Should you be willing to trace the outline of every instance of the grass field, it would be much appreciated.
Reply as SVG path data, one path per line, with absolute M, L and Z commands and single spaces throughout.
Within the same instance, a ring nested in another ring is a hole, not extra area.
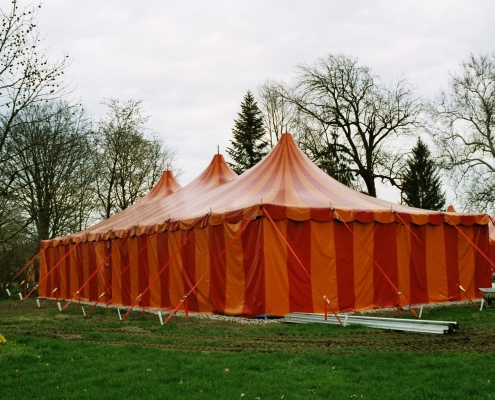
M 280 323 L 248 324 L 199 318 L 174 317 L 167 325 L 161 326 L 156 315 L 133 313 L 124 322 L 120 322 L 115 309 L 97 309 L 88 319 L 84 318 L 79 307 L 71 305 L 61 314 L 50 301 L 40 310 L 32 299 L 23 302 L 9 299 L 0 301 L 0 333 L 7 342 L 0 341 L 0 399 L 11 399 L 296 399 L 495 399 L 493 368 L 495 361 L 495 308 L 478 311 L 473 306 L 463 305 L 425 309 L 423 319 L 458 321 L 461 329 L 450 335 L 403 333 L 354 327 L 316 325 L 291 325 Z

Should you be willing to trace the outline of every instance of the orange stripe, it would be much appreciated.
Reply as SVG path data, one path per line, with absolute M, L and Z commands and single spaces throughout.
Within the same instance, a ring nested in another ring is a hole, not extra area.
M 182 271 L 183 265 L 181 256 L 180 251 L 170 263 L 168 268 L 170 275 L 170 296 L 171 308 L 175 308 L 179 303 L 185 294 L 184 289 L 184 284 L 182 275 Z M 169 255 L 171 258 L 180 247 L 181 243 L 181 231 L 180 230 L 173 232 L 169 232 Z
M 411 286 L 410 279 L 410 268 L 411 252 L 410 233 L 409 228 L 401 224 L 397 225 L 397 256 L 398 278 L 398 289 L 410 303 L 411 301 L 411 294 L 410 290 Z M 404 304 L 400 303 L 403 307 Z
M 103 293 L 106 289 L 104 271 L 105 273 L 105 267 L 100 265 L 104 262 L 105 256 L 105 248 L 108 242 L 105 241 L 96 243 L 95 254 L 95 269 L 101 266 L 97 271 L 96 275 L 98 292 L 98 296 Z M 104 301 L 103 297 L 100 301 Z
M 83 248 L 83 269 L 82 267 L 83 275 L 83 283 L 88 281 L 89 275 L 90 261 L 90 257 L 89 253 L 91 250 L 90 248 L 92 247 L 93 243 L 85 243 L 85 245 Z M 88 282 L 83 289 L 81 293 L 81 298 L 87 300 L 89 299 L 89 291 L 90 283 Z
M 338 311 L 338 298 L 336 270 L 336 260 L 334 236 L 334 222 L 323 222 L 311 221 L 311 276 L 313 299 L 313 306 L 314 312 L 319 313 L 324 312 L 324 305 L 323 294 L 329 299 L 331 308 Z M 328 309 L 329 314 L 331 309 Z
M 357 310 L 366 309 L 370 309 L 374 307 L 374 297 L 373 270 L 373 260 L 370 256 L 374 251 L 374 223 L 364 224 L 355 221 L 353 228 L 354 236 L 354 280 L 355 302 L 355 307 Z
M 267 218 L 263 218 L 264 238 L 264 254 L 265 276 L 265 288 L 266 313 L 273 315 L 283 315 L 289 312 L 289 288 L 287 268 L 287 249 L 285 244 L 270 222 Z M 286 231 L 287 220 L 280 220 L 275 223 L 284 236 Z
M 137 237 L 133 237 L 128 239 L 129 260 L 130 264 L 129 270 L 130 282 L 130 301 L 132 305 L 139 293 L 139 286 L 138 288 L 139 280 L 139 274 L 138 270 L 139 266 L 138 257 L 138 252 L 139 250 Z
M 49 252 L 51 248 L 44 248 L 40 253 L 40 282 L 47 274 L 48 270 L 46 253 Z M 39 284 L 39 295 L 42 297 L 46 297 L 46 291 L 47 284 L 45 279 L 44 281 Z
M 122 294 L 122 287 L 120 274 L 125 266 L 122 265 L 121 254 L 120 249 L 113 253 L 111 261 L 112 275 L 112 305 L 123 305 Z M 113 241 L 112 245 L 116 247 L 120 245 L 120 241 L 124 239 L 119 239 Z
M 225 305 L 225 314 L 230 315 L 242 315 L 242 311 L 244 306 L 245 280 L 243 262 L 243 255 L 242 240 L 235 240 L 226 251 L 226 282 Z M 225 244 L 229 243 L 233 238 L 241 227 L 243 221 L 239 221 L 238 223 L 232 224 L 224 223 Z
M 444 245 L 443 225 L 435 226 L 427 224 L 426 227 L 426 255 L 428 294 L 429 302 L 443 302 L 448 301 L 448 291 L 446 269 L 446 262 Z
M 459 229 L 472 241 L 470 242 L 460 233 L 458 233 L 458 255 L 459 277 L 460 283 L 466 291 L 468 293 L 461 292 L 461 298 L 467 301 L 467 296 L 472 299 L 476 297 L 475 290 L 477 289 L 475 286 L 475 251 L 471 243 L 473 240 L 473 228 L 458 225 Z
M 149 280 L 148 284 L 153 283 L 149 288 L 150 300 L 150 307 L 155 308 L 160 308 L 161 304 L 161 282 L 158 276 L 159 269 L 158 262 L 157 234 L 150 236 L 149 241 L 147 248 L 147 253 L 149 269 Z

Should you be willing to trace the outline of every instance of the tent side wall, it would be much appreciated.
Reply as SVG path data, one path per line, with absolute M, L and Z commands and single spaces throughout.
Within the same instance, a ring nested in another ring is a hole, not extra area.
M 179 230 L 112 240 L 46 247 L 42 251 L 41 279 L 48 274 L 46 281 L 40 287 L 40 297 L 58 297 L 51 293 L 57 287 L 59 298 L 71 299 L 97 268 L 98 272 L 81 291 L 81 299 L 95 301 L 107 289 L 108 295 L 98 301 L 130 307 L 142 293 L 139 304 L 144 307 L 167 309 L 174 308 L 193 287 L 198 286 L 187 299 L 189 310 L 210 313 L 252 316 L 263 314 L 282 315 L 292 311 L 324 312 L 323 295 L 328 297 L 334 310 L 345 311 L 398 306 L 400 291 L 410 304 L 434 303 L 480 297 L 478 287 L 491 287 L 491 267 L 456 227 L 448 224 L 435 225 L 429 224 L 422 225 L 373 222 L 369 223 L 307 220 L 298 222 L 286 218 L 275 221 L 276 229 L 269 219 L 261 217 L 251 221 L 239 237 L 235 239 L 244 221 L 207 226 L 194 230 Z M 457 226 L 485 255 L 489 254 L 487 225 Z M 465 288 L 466 294 L 459 290 L 458 284 Z M 103 263 L 111 253 L 111 262 Z M 406 306 L 405 299 L 399 303 Z

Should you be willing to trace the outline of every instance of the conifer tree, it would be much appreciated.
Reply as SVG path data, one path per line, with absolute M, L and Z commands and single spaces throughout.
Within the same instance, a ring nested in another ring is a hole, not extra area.
M 238 114 L 239 118 L 233 122 L 236 124 L 232 130 L 233 136 L 233 140 L 231 140 L 232 147 L 225 149 L 234 163 L 228 163 L 238 175 L 257 164 L 267 153 L 267 144 L 263 139 L 265 133 L 262 114 L 251 92 L 248 91 L 241 104 L 241 112 Z
M 441 191 L 441 183 L 435 163 L 427 146 L 420 138 L 415 146 L 412 150 L 412 154 L 406 161 L 406 166 L 402 181 L 402 203 L 415 207 L 432 210 L 441 210 L 445 205 L 445 193 Z

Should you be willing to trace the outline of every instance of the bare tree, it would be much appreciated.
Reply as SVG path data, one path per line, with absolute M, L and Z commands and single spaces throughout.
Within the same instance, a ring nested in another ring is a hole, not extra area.
M 467 61 L 463 62 L 459 73 L 450 75 L 448 91 L 442 91 L 434 104 L 433 113 L 437 123 L 432 131 L 433 137 L 440 150 L 441 160 L 441 165 L 457 181 L 456 194 L 464 201 L 466 209 L 495 211 L 495 53 L 488 55 L 481 54 L 477 56 L 471 54 Z
M 127 208 L 134 203 L 153 187 L 160 177 L 164 169 L 173 169 L 177 178 L 180 174 L 180 170 L 176 167 L 175 152 L 162 144 L 159 140 L 146 134 L 146 123 L 150 117 L 144 116 L 140 101 L 130 100 L 123 104 L 116 99 L 109 99 L 103 103 L 109 107 L 106 117 L 99 121 L 97 136 L 97 152 L 95 160 L 98 172 L 97 182 L 97 192 L 100 214 L 102 218 L 108 218 L 112 215 Z
M 313 65 L 302 65 L 298 67 L 296 81 L 292 91 L 282 90 L 280 94 L 296 106 L 306 122 L 306 126 L 314 126 L 316 121 L 320 128 L 307 130 L 307 138 L 309 145 L 317 138 L 331 145 L 332 151 L 342 155 L 349 160 L 347 172 L 358 176 L 362 179 L 369 195 L 376 197 L 375 179 L 388 180 L 393 185 L 399 185 L 390 167 L 397 159 L 390 147 L 391 139 L 401 134 L 408 133 L 419 126 L 420 116 L 423 110 L 423 102 L 418 98 L 414 97 L 412 88 L 406 81 L 401 79 L 389 87 L 380 84 L 378 78 L 374 76 L 369 68 L 358 64 L 357 60 L 343 55 L 330 55 Z M 329 135 L 330 141 L 324 138 L 324 134 Z M 335 141 L 332 135 L 336 135 Z
M 6 143 L 6 148 L 11 155 L 6 167 L 12 173 L 17 175 L 10 198 L 16 205 L 28 223 L 34 226 L 34 237 L 36 241 L 55 237 L 85 228 L 94 205 L 92 189 L 94 174 L 87 161 L 91 154 L 90 147 L 90 125 L 83 109 L 79 106 L 71 106 L 65 100 L 33 105 L 17 114 L 17 122 Z
M 276 145 L 282 134 L 289 132 L 296 138 L 299 131 L 299 115 L 297 107 L 280 93 L 286 93 L 290 92 L 290 88 L 283 83 L 279 83 L 272 80 L 266 80 L 258 89 L 258 94 L 260 99 L 259 104 L 260 109 L 263 115 L 264 126 L 266 131 L 268 147 L 272 148 Z
M 21 9 L 18 0 L 12 0 L 10 9 L 0 9 L 0 163 L 0 195 L 3 203 L 7 202 L 17 178 L 17 170 L 9 171 L 5 169 L 12 155 L 5 147 L 12 130 L 23 121 L 17 117 L 19 113 L 33 105 L 49 102 L 60 97 L 68 87 L 62 79 L 69 62 L 66 54 L 61 61 L 54 62 L 50 61 L 44 48 L 37 26 L 38 14 L 41 4 L 31 3 Z M 0 211 L 0 229 L 3 224 L 8 224 L 9 211 L 3 207 Z M 24 228 L 21 224 L 19 231 Z

